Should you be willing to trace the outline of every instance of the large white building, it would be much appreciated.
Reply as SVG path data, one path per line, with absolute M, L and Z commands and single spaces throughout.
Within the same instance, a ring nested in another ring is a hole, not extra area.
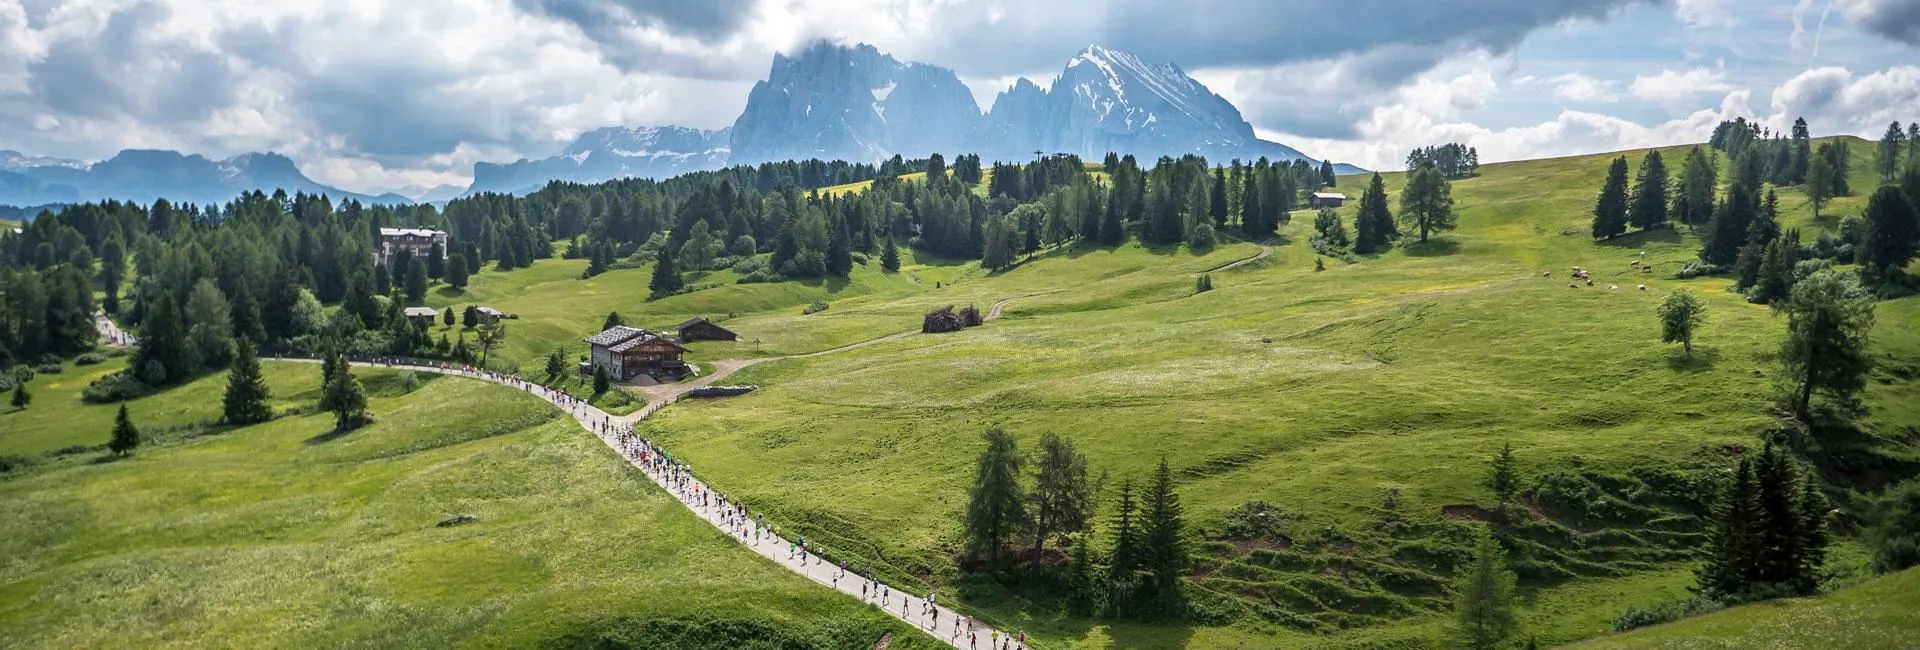
M 390 228 L 382 227 L 379 233 L 379 237 L 374 250 L 375 262 L 383 264 L 390 264 L 393 256 L 401 249 L 410 250 L 414 256 L 424 259 L 431 251 L 432 245 L 436 243 L 441 244 L 443 260 L 446 254 L 447 233 L 429 229 L 405 228 Z

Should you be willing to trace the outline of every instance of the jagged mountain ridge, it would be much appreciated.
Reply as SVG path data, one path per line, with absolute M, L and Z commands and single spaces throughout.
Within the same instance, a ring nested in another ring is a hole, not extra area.
M 980 112 L 969 90 L 950 69 L 919 63 L 903 63 L 869 45 L 841 46 L 821 42 L 792 57 L 775 55 L 767 80 L 754 84 L 744 111 L 732 125 L 733 164 L 812 158 L 870 161 L 898 155 L 914 158 L 937 152 L 955 154 L 965 147 L 967 135 L 979 120 Z
M 393 204 L 410 202 L 407 198 L 392 194 L 373 196 L 349 192 L 313 181 L 302 173 L 290 158 L 274 153 L 248 153 L 216 161 L 199 155 L 184 155 L 174 151 L 129 149 L 95 163 L 27 156 L 10 151 L 0 151 L 0 203 L 17 206 L 116 199 L 146 203 L 162 198 L 178 203 L 221 204 L 247 191 L 283 189 L 290 193 L 325 194 L 337 200 L 358 200 L 365 203 Z
M 466 193 L 498 192 L 519 194 L 534 191 L 554 180 L 589 183 L 628 177 L 662 178 L 688 172 L 717 169 L 728 164 L 731 129 L 704 130 L 672 126 L 656 127 L 606 127 L 582 133 L 558 155 L 536 160 L 522 159 L 512 163 L 476 163 L 473 183 Z

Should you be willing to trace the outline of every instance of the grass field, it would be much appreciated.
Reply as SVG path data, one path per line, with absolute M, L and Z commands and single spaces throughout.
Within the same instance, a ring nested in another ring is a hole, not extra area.
M 397 395 L 395 373 L 363 370 L 378 423 L 342 437 L 326 436 L 329 415 L 301 416 L 141 450 L 130 458 L 49 468 L 0 482 L 0 646 L 11 648 L 136 647 L 737 647 L 752 642 L 811 648 L 863 647 L 891 631 L 897 647 L 930 647 L 932 643 L 850 599 L 841 598 L 754 556 L 698 520 L 558 411 L 524 393 L 473 381 L 428 377 L 412 395 Z M 213 390 L 217 377 L 132 403 L 135 414 L 164 413 L 159 405 Z M 267 363 L 269 382 L 290 396 L 316 369 L 310 365 Z M 478 522 L 445 529 L 434 524 L 459 513 L 476 515 Z
M 1784 600 L 1742 606 L 1683 621 L 1598 639 L 1572 646 L 1581 650 L 1658 648 L 1668 650 L 1759 648 L 1844 648 L 1863 650 L 1890 650 L 1915 647 L 1914 628 L 1920 607 L 1920 569 L 1910 569 L 1821 597 Z

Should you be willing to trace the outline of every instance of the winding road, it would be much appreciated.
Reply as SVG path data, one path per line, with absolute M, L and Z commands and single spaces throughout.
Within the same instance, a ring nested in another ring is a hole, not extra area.
M 1228 263 L 1204 272 L 1205 273 L 1211 273 L 1229 270 L 1269 257 L 1273 252 L 1273 246 L 1263 243 L 1259 245 L 1261 250 L 1255 255 Z
M 771 531 L 760 531 L 749 521 L 744 530 L 731 526 L 722 507 L 701 505 L 700 494 L 713 492 L 696 479 L 675 486 L 668 471 L 654 471 L 638 454 L 645 443 L 630 433 L 632 424 L 646 418 L 696 388 L 706 386 L 747 367 L 770 361 L 823 356 L 892 341 L 920 333 L 915 329 L 826 350 L 788 356 L 717 360 L 708 374 L 692 381 L 648 387 L 634 387 L 650 396 L 647 407 L 626 416 L 614 416 L 563 393 L 513 376 L 452 366 L 355 361 L 350 364 L 357 367 L 412 370 L 486 381 L 518 389 L 541 398 L 570 415 L 582 428 L 591 433 L 702 520 L 745 547 L 780 566 L 848 596 L 861 599 L 939 641 L 960 649 L 999 648 L 991 639 L 1010 639 L 1007 632 L 975 620 L 971 626 L 954 624 L 963 615 L 945 606 L 925 606 L 925 597 L 838 568 L 818 558 L 802 559 L 785 553 L 790 542 Z M 130 345 L 135 341 L 102 315 L 95 322 L 111 345 Z M 996 318 L 1008 299 L 996 303 L 987 318 Z M 318 363 L 315 359 L 280 359 L 271 360 Z M 1033 646 L 1008 642 L 1005 648 L 1029 648 Z

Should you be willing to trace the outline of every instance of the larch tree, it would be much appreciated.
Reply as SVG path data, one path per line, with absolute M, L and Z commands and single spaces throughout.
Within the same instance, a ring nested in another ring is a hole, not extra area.
M 1450 231 L 1456 226 L 1457 219 L 1450 194 L 1450 184 L 1431 161 L 1422 164 L 1420 168 L 1411 174 L 1406 187 L 1401 191 L 1400 221 L 1419 229 L 1419 242 L 1427 242 L 1431 232 Z
M 1830 269 L 1817 272 L 1795 284 L 1787 300 L 1780 308 L 1788 314 L 1787 334 L 1782 344 L 1780 355 L 1786 382 L 1794 387 L 1789 406 L 1803 420 L 1811 418 L 1811 399 L 1818 393 L 1844 408 L 1853 406 L 1856 394 L 1865 387 L 1867 374 L 1871 366 L 1868 344 L 1874 313 L 1874 300 L 1860 285 L 1854 276 Z
M 1022 462 L 1013 436 L 1002 429 L 988 429 L 983 435 L 986 446 L 977 458 L 974 481 L 969 491 L 969 501 L 965 514 L 967 548 L 972 556 L 985 558 L 990 566 L 997 566 L 1006 541 L 1022 528 L 1027 520 L 1024 495 L 1019 481 Z
M 1086 457 L 1075 449 L 1071 441 L 1049 432 L 1041 436 L 1037 457 L 1034 461 L 1034 479 L 1032 489 L 1027 492 L 1027 510 L 1032 521 L 1033 552 L 1031 558 L 1033 570 L 1039 571 L 1046 541 L 1057 538 L 1064 539 L 1085 531 L 1093 516 L 1097 486 L 1089 478 Z
M 1628 164 L 1624 155 L 1615 158 L 1610 164 L 1603 187 L 1599 194 L 1593 211 L 1591 234 L 1594 239 L 1610 239 L 1624 233 L 1627 229 L 1629 212 L 1628 179 Z

